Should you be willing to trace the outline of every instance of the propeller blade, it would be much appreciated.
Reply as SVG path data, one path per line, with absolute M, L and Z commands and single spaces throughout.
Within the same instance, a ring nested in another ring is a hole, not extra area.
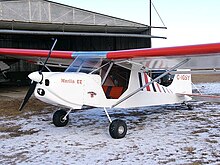
M 57 42 L 57 39 L 55 39 L 53 44 L 44 63 L 40 71 L 38 72 L 34 72 L 28 75 L 30 76 L 28 76 L 32 81 L 32 82 L 28 91 L 24 99 L 19 108 L 19 111 L 21 111 L 24 107 L 28 101 L 35 90 L 37 83 L 41 83 L 43 80 L 43 76 L 42 72 L 45 67 L 47 67 L 46 65 L 54 48 Z
M 32 84 L 31 84 L 29 89 L 21 105 L 20 106 L 19 111 L 21 111 L 26 104 L 33 93 L 36 87 L 37 83 L 38 82 L 33 81 Z
M 40 74 L 46 66 L 47 63 L 54 48 L 57 42 L 57 39 L 55 39 L 51 48 L 45 61 L 40 71 L 39 70 Z

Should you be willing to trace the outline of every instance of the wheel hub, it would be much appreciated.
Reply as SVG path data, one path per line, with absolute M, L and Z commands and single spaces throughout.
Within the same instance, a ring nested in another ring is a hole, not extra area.
M 60 118 L 60 122 L 63 123 L 67 120 L 64 118 L 66 116 L 63 116 Z
M 123 126 L 119 126 L 118 131 L 118 132 L 120 135 L 124 133 L 125 130 Z

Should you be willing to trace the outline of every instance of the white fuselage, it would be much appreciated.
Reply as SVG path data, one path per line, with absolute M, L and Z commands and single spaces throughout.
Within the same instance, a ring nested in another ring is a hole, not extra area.
M 127 90 L 117 99 L 111 99 L 107 98 L 101 84 L 101 77 L 95 74 L 91 74 L 71 72 L 66 72 L 62 73 L 58 72 L 43 72 L 43 80 L 41 84 L 37 84 L 35 92 L 35 96 L 42 101 L 53 105 L 66 107 L 74 109 L 81 109 L 84 105 L 88 106 L 97 107 L 111 107 L 115 104 L 120 100 L 128 95 L 140 87 L 140 83 L 138 81 L 138 71 L 132 70 L 131 73 Z M 178 76 L 175 76 L 173 84 L 170 85 L 170 87 L 165 87 L 155 82 L 116 106 L 116 108 L 127 108 L 148 106 L 168 104 L 181 103 L 185 101 L 189 101 L 191 98 L 187 96 L 175 94 L 178 93 L 185 92 L 190 93 L 191 86 L 186 88 L 189 91 L 184 91 L 184 84 L 191 82 L 191 75 L 190 80 L 186 81 L 184 78 L 180 78 L 181 75 Z M 150 77 L 145 73 L 141 73 L 143 82 L 150 81 Z M 179 86 L 183 84 L 183 87 Z

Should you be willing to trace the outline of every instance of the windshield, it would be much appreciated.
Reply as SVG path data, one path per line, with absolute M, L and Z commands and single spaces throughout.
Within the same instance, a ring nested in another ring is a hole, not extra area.
M 80 57 L 78 56 L 66 70 L 65 72 L 80 72 L 89 73 L 96 69 L 100 67 L 102 63 L 102 58 L 85 57 Z

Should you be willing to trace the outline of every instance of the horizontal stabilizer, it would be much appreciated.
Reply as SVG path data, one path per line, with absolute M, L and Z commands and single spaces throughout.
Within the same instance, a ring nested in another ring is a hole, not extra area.
M 220 96 L 213 95 L 209 95 L 195 94 L 177 94 L 180 95 L 184 95 L 189 96 L 198 101 L 213 102 L 220 103 Z
M 202 74 L 220 74 L 220 69 L 214 69 L 210 70 L 212 69 L 208 69 L 204 70 L 200 69 L 198 70 L 190 70 L 186 71 L 188 70 L 182 71 L 173 71 L 169 74 L 175 75 L 176 74 L 191 74 L 195 75 Z M 154 73 L 153 71 L 152 73 Z

